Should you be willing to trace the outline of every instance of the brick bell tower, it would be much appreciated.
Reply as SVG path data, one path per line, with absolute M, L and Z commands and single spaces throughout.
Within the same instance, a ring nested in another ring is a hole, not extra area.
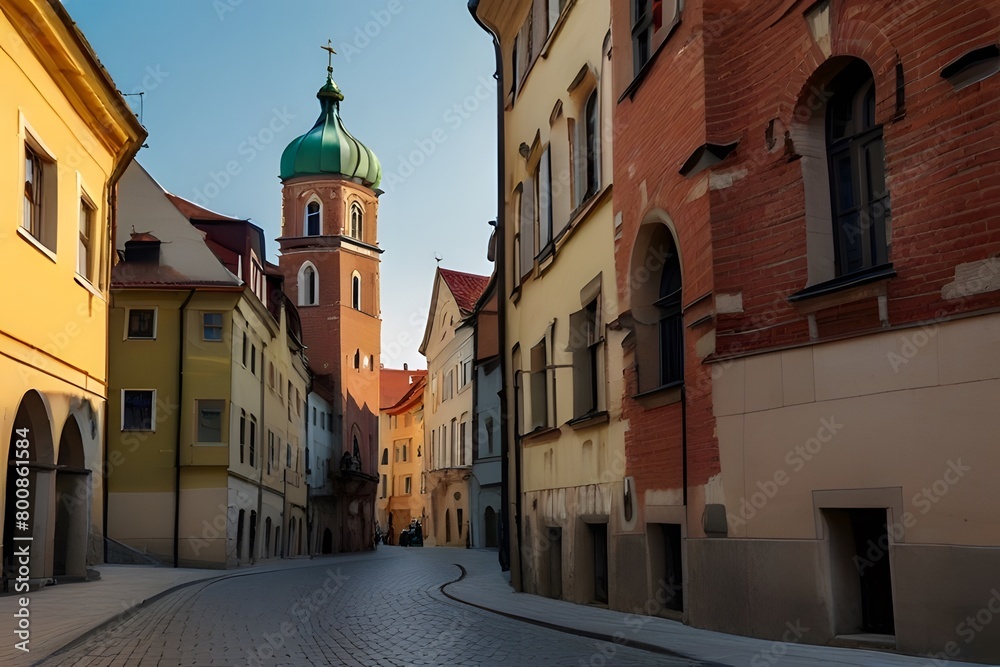
M 348 132 L 339 114 L 344 96 L 333 80 L 330 65 L 325 85 L 317 92 L 322 112 L 311 130 L 290 143 L 281 157 L 280 175 L 283 185 L 283 213 L 279 262 L 289 297 L 296 301 L 301 319 L 306 352 L 315 380 L 334 396 L 334 453 L 329 465 L 334 483 L 335 523 L 340 526 L 337 551 L 355 551 L 371 547 L 377 477 L 380 340 L 381 330 L 379 280 L 380 250 L 377 235 L 378 202 L 381 167 L 374 153 Z

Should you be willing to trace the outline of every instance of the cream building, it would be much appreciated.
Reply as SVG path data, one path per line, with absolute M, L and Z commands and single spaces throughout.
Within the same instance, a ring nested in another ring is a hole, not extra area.
M 426 472 L 426 491 L 430 497 L 430 520 L 423 525 L 427 546 L 465 546 L 469 538 L 471 477 L 473 460 L 473 438 L 472 429 L 474 366 L 474 308 L 490 279 L 486 277 L 438 268 L 436 272 L 429 315 L 420 351 L 428 360 L 428 385 L 425 391 L 425 419 L 424 440 L 427 445 L 428 457 L 424 465 Z
M 425 493 L 426 479 L 424 468 L 424 398 L 427 370 L 410 371 L 405 365 L 403 370 L 381 369 L 380 388 L 382 399 L 380 408 L 379 465 L 379 488 L 376 503 L 378 522 L 393 544 L 397 543 L 400 531 L 406 529 L 412 520 L 423 522 L 428 512 L 428 497 Z
M 4 584 L 40 586 L 50 582 L 85 578 L 89 564 L 103 562 L 103 442 L 107 419 L 107 352 L 108 281 L 113 257 L 112 233 L 118 180 L 147 135 L 61 4 L 39 0 L 12 0 L 0 6 L 0 81 L 4 82 L 0 110 L 0 153 L 7 157 L 0 168 L 0 198 L 7 210 L 0 217 L 0 271 L 7 286 L 0 324 L 0 432 L 9 445 L 5 450 L 1 517 L 4 522 L 2 554 Z M 33 537 L 29 572 L 14 570 L 13 539 L 30 533 Z M 18 498 L 12 494 L 17 479 L 28 479 L 28 498 Z M 25 512 L 26 528 L 14 526 L 15 510 Z M 27 508 L 12 506 L 19 499 Z
M 511 463 L 511 563 L 513 583 L 524 591 L 585 603 L 615 603 L 616 535 L 636 519 L 628 500 L 634 492 L 625 482 L 621 349 L 623 331 L 613 325 L 618 314 L 614 256 L 616 227 L 612 209 L 610 18 L 609 3 L 585 4 L 550 0 L 480 1 L 475 14 L 499 38 L 506 95 L 503 121 L 504 209 L 501 300 L 507 298 L 501 342 L 507 370 L 505 375 L 506 413 L 513 416 L 507 434 Z
M 251 223 L 215 214 L 164 192 L 138 164 L 129 169 L 122 183 L 120 226 L 142 230 L 121 245 L 122 260 L 113 274 L 110 347 L 112 404 L 109 410 L 108 535 L 115 540 L 115 560 L 131 561 L 139 554 L 178 566 L 231 567 L 260 559 L 305 554 L 306 484 L 304 476 L 305 414 L 309 376 L 295 307 L 283 296 L 281 275 L 265 261 L 264 232 Z

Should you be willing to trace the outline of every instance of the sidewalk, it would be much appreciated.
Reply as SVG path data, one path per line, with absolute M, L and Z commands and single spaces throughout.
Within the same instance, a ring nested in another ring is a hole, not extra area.
M 455 551 L 454 563 L 463 565 L 467 573 L 461 580 L 444 586 L 442 591 L 452 599 L 519 619 L 611 641 L 627 642 L 639 648 L 657 648 L 711 664 L 738 667 L 816 667 L 850 665 L 904 667 L 930 667 L 941 664 L 928 657 L 915 657 L 882 652 L 770 641 L 720 633 L 691 627 L 675 621 L 654 617 L 640 616 L 515 592 L 497 566 L 496 551 Z M 972 667 L 974 663 L 951 661 L 947 667 Z
M 29 654 L 19 650 L 13 645 L 19 641 L 14 634 L 14 614 L 19 608 L 19 594 L 0 597 L 0 651 L 0 665 L 24 665 L 38 662 L 95 628 L 162 594 L 196 582 L 290 568 L 329 566 L 331 556 L 322 556 L 311 560 L 307 557 L 297 557 L 228 570 L 187 569 L 138 565 L 99 565 L 91 567 L 101 573 L 101 580 L 52 586 L 29 593 L 30 633 Z M 372 556 L 368 553 L 361 556 L 348 555 L 338 556 L 340 562 L 359 557 Z

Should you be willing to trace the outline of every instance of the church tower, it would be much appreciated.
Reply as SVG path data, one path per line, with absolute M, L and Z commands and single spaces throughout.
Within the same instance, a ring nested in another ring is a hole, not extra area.
M 325 83 L 317 94 L 322 112 L 312 128 L 289 144 L 281 157 L 280 176 L 283 186 L 283 211 L 279 263 L 289 297 L 297 302 L 308 361 L 324 394 L 333 396 L 333 425 L 334 459 L 329 463 L 334 479 L 340 538 L 339 551 L 370 548 L 377 478 L 380 337 L 381 333 L 379 279 L 380 254 L 377 233 L 378 201 L 381 166 L 373 152 L 348 132 L 339 113 L 344 96 L 333 80 L 331 66 Z M 308 429 L 315 428 L 310 414 Z

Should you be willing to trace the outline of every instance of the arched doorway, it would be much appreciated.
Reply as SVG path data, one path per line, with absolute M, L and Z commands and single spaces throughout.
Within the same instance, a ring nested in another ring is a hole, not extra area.
M 52 550 L 47 547 L 51 542 L 54 527 L 50 516 L 54 487 L 54 460 L 51 422 L 48 409 L 40 393 L 33 390 L 24 395 L 16 413 L 9 443 L 5 503 L 3 515 L 3 589 L 8 590 L 9 579 L 26 573 L 15 569 L 15 537 L 32 537 L 31 560 L 27 575 L 32 579 L 45 579 L 52 573 Z M 26 511 L 24 523 L 18 525 L 17 511 Z M 18 501 L 28 509 L 18 510 Z
M 58 463 L 56 467 L 56 497 L 53 551 L 53 576 L 74 579 L 86 577 L 86 558 L 89 524 L 90 471 L 86 469 L 82 435 L 76 418 L 71 416 L 64 426 L 59 443 Z
M 328 528 L 324 530 L 322 542 L 322 547 L 321 554 L 333 554 L 332 535 L 332 531 Z
M 484 513 L 484 534 L 485 546 L 489 548 L 494 548 L 498 546 L 498 539 L 496 513 L 493 508 L 488 506 Z

